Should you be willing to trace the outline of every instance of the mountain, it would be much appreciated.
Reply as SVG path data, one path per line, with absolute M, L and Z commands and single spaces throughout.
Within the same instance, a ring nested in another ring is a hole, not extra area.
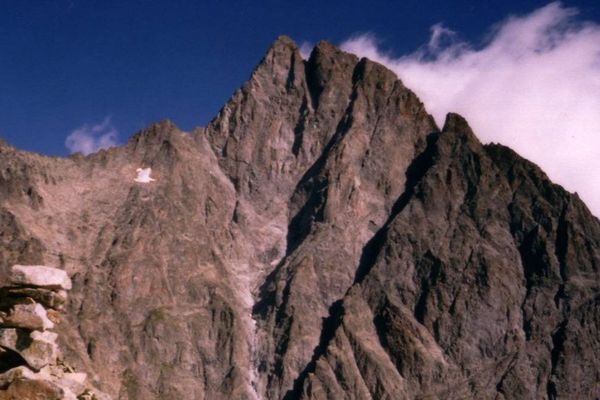
M 461 115 L 449 114 L 441 130 L 414 93 L 382 65 L 350 55 L 325 42 L 318 43 L 306 62 L 291 39 L 280 36 L 244 84 L 207 126 L 185 134 L 169 121 L 158 122 L 134 135 L 126 145 L 82 157 L 54 158 L 28 153 L 0 143 L 0 263 L 5 277 L 13 264 L 43 264 L 65 270 L 73 281 L 63 323 L 56 328 L 65 359 L 78 370 L 87 372 L 95 387 L 117 399 L 421 399 L 598 398 L 600 392 L 600 224 L 578 197 L 553 184 L 538 167 L 500 144 L 482 145 Z M 153 182 L 135 182 L 137 168 L 152 168 Z

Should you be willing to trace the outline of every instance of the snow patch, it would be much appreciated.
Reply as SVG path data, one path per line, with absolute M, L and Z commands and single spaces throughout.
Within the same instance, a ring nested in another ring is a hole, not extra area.
M 135 182 L 142 183 L 149 183 L 155 181 L 155 179 L 151 177 L 150 176 L 152 170 L 149 166 L 148 168 L 136 168 L 137 176 L 134 180 Z

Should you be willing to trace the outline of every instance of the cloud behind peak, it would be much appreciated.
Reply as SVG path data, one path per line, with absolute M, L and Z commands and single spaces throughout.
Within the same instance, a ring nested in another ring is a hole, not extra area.
M 582 21 L 577 9 L 565 7 L 559 2 L 554 2 L 527 15 L 510 17 L 490 28 L 486 40 L 480 43 L 471 43 L 458 39 L 459 35 L 442 24 L 433 25 L 429 40 L 412 54 L 398 57 L 385 53 L 374 35 L 364 34 L 352 37 L 340 45 L 344 50 L 378 61 L 394 71 L 404 83 L 418 94 L 440 126 L 447 112 L 457 112 L 465 116 L 483 142 L 499 142 L 513 148 L 524 156 L 540 165 L 552 179 L 571 191 L 577 191 L 595 214 L 600 214 L 600 25 Z
M 111 122 L 111 117 L 107 115 L 102 122 L 93 124 L 85 124 L 72 131 L 67 137 L 65 141 L 65 145 L 71 153 L 80 152 L 85 155 L 93 153 L 101 149 L 105 149 L 114 146 L 118 144 L 118 132 Z

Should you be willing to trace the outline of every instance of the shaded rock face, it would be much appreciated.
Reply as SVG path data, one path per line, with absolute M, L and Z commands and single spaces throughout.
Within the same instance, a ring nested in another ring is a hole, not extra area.
M 14 264 L 48 264 L 60 266 L 74 281 L 67 300 L 55 291 L 36 290 L 36 301 L 65 308 L 65 322 L 56 327 L 64 356 L 98 388 L 118 399 L 224 399 L 591 398 L 600 394 L 600 224 L 577 197 L 552 184 L 538 168 L 501 145 L 482 145 L 461 117 L 450 113 L 441 131 L 416 96 L 382 65 L 344 53 L 328 43 L 318 43 L 308 60 L 303 60 L 293 41 L 279 37 L 252 74 L 207 127 L 184 134 L 168 121 L 157 123 L 133 136 L 125 146 L 83 157 L 48 158 L 0 145 L 0 264 L 5 270 Z M 135 182 L 137 168 L 152 168 L 153 182 Z M 23 296 L 35 297 L 22 287 Z

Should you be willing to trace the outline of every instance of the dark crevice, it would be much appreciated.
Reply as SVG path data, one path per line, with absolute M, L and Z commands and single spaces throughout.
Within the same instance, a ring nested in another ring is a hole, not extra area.
M 317 110 L 319 106 L 319 99 L 324 89 L 324 85 L 321 81 L 319 74 L 319 65 L 316 59 L 316 53 L 314 50 L 309 59 L 305 64 L 305 78 L 310 97 L 313 110 Z
M 540 227 L 536 225 L 532 230 L 525 234 L 523 241 L 518 248 L 526 281 L 526 290 L 528 294 L 532 287 L 539 282 L 541 277 L 547 274 L 548 265 L 547 262 L 547 257 L 545 257 L 543 245 L 540 240 L 539 233 Z
M 280 328 L 283 333 L 280 337 L 276 345 L 275 353 L 279 355 L 286 353 L 289 346 L 290 333 L 292 326 L 293 318 L 289 318 L 287 311 L 287 307 L 290 296 L 291 279 L 288 279 L 282 294 L 282 303 L 277 309 L 275 315 L 275 324 Z M 281 376 L 283 369 L 283 358 L 279 356 L 275 364 L 275 371 L 278 376 Z
M 253 317 L 263 320 L 266 318 L 270 309 L 275 306 L 274 295 L 275 297 L 275 292 L 274 288 L 276 280 L 286 260 L 284 257 L 279 263 L 266 277 L 259 288 L 258 298 L 252 309 Z
M 23 366 L 28 366 L 27 362 L 23 358 L 20 354 L 10 349 L 0 346 L 0 374 L 4 373 L 16 367 Z
M 285 87 L 288 92 L 293 88 L 295 79 L 295 70 L 296 52 L 292 52 L 290 58 L 290 66 L 288 74 L 286 81 Z
M 406 206 L 415 193 L 415 189 L 418 184 L 433 165 L 437 154 L 437 143 L 440 134 L 437 132 L 427 135 L 427 145 L 424 151 L 417 156 L 407 168 L 405 190 L 400 196 L 392 207 L 389 217 L 383 225 L 375 234 L 364 247 L 356 273 L 354 283 L 361 283 L 375 263 L 376 258 L 384 244 L 390 224 L 395 218 Z
M 396 369 L 401 376 L 404 376 L 402 371 L 403 369 L 403 364 L 401 359 L 399 359 L 389 351 L 394 347 L 390 344 L 387 334 L 393 331 L 391 327 L 393 319 L 393 309 L 386 295 L 382 300 L 381 303 L 377 308 L 379 309 L 374 313 L 376 314 L 373 319 L 373 323 L 378 339 L 380 345 L 390 357 L 393 362 Z
M 561 300 L 568 300 L 569 297 L 566 291 L 564 283 L 561 283 L 554 297 L 554 301 L 556 308 L 560 308 Z
M 422 271 L 425 275 L 421 280 L 421 293 L 415 305 L 414 314 L 415 317 L 419 323 L 423 324 L 425 316 L 427 312 L 427 300 L 432 289 L 436 285 L 441 274 L 442 264 L 440 260 L 429 251 L 428 251 L 421 261 L 417 266 L 418 271 Z
M 477 193 L 480 187 L 481 175 L 481 160 L 479 155 L 475 153 L 467 155 L 468 160 L 462 167 L 466 175 L 467 190 L 464 196 L 463 201 L 464 205 L 471 216 L 477 216 Z M 477 222 L 479 218 L 475 218 Z
M 543 279 L 548 278 L 550 262 L 545 246 L 545 242 L 540 235 L 540 226 L 536 225 L 535 227 L 525 234 L 521 232 L 512 231 L 512 236 L 516 241 L 519 237 L 523 237 L 522 241 L 518 247 L 525 280 L 525 286 L 526 292 L 520 307 L 523 320 L 522 328 L 526 336 L 527 341 L 531 339 L 532 332 L 531 317 L 525 310 L 525 306 L 533 287 L 539 285 Z
M 559 262 L 560 270 L 561 277 L 563 281 L 567 281 L 566 271 L 568 242 L 569 238 L 568 231 L 568 224 L 566 220 L 567 205 L 563 211 L 560 217 L 557 229 L 556 236 L 556 243 L 555 248 L 556 252 L 556 256 Z
M 566 341 L 566 328 L 568 321 L 564 320 L 558 327 L 555 331 L 552 336 L 553 347 L 551 351 L 551 371 L 548 380 L 546 389 L 547 389 L 548 400 L 553 400 L 557 399 L 558 394 L 557 393 L 556 383 L 553 379 L 555 374 L 557 370 L 561 355 L 564 350 L 564 345 Z
M 362 58 L 356 65 L 353 71 L 352 80 L 353 85 L 355 85 L 365 77 L 366 73 L 366 67 L 369 61 L 368 59 L 364 58 Z
M 569 296 L 566 290 L 565 285 L 567 281 L 567 257 L 569 237 L 568 223 L 566 219 L 566 215 L 569 204 L 567 204 L 561 214 L 556 232 L 555 253 L 557 259 L 559 263 L 559 272 L 562 281 L 554 297 L 554 301 L 557 308 L 561 305 L 561 300 L 568 300 L 564 303 L 567 308 Z
M 292 254 L 310 233 L 314 224 L 319 222 L 323 222 L 325 218 L 325 207 L 327 202 L 328 188 L 329 180 L 325 177 L 319 176 L 312 180 L 305 190 L 309 193 L 308 198 L 298 213 L 291 219 L 288 231 L 287 240 L 287 249 L 286 254 Z
M 343 315 L 343 303 L 341 299 L 332 304 L 330 308 L 328 317 L 323 319 L 321 333 L 319 343 L 315 348 L 310 361 L 305 368 L 294 381 L 293 388 L 289 390 L 284 396 L 284 400 L 294 400 L 299 399 L 302 392 L 302 387 L 307 375 L 315 371 L 316 363 L 319 358 L 324 355 L 329 343 L 333 339 L 338 328 L 341 324 Z
M 86 350 L 87 354 L 90 359 L 93 359 L 93 357 L 95 350 L 95 344 L 93 339 L 90 339 L 88 343 L 87 342 Z
M 292 147 L 292 152 L 297 158 L 302 145 L 303 139 L 303 134 L 306 127 L 306 122 L 308 111 L 307 97 L 304 95 L 299 114 L 300 114 L 299 119 L 294 129 L 294 141 Z

